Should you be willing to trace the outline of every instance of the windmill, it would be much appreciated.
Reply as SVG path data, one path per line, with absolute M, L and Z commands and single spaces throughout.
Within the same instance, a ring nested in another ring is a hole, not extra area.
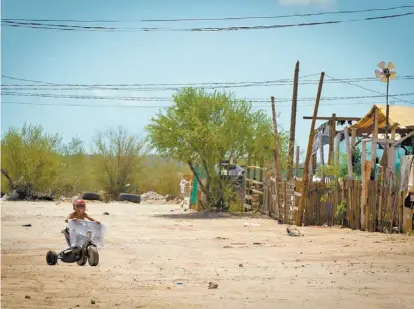
M 383 61 L 378 64 L 378 67 L 382 70 L 375 70 L 376 79 L 377 78 L 378 78 L 383 82 L 387 83 L 386 100 L 386 130 L 388 133 L 389 119 L 389 106 L 388 102 L 389 90 L 389 80 L 391 79 L 395 79 L 397 74 L 397 73 L 392 71 L 395 67 L 395 65 L 391 62 L 388 63 L 387 67 L 385 67 L 385 62 Z
M 384 61 L 381 61 L 377 66 L 382 70 L 375 70 L 376 79 L 377 78 L 378 78 L 383 82 L 387 83 L 386 98 L 386 116 L 385 137 L 385 153 L 387 153 L 388 147 L 388 143 L 389 119 L 389 105 L 388 101 L 389 93 L 389 83 L 390 79 L 395 79 L 397 74 L 397 73 L 392 71 L 395 67 L 395 66 L 392 62 L 388 62 L 388 64 L 386 67 Z

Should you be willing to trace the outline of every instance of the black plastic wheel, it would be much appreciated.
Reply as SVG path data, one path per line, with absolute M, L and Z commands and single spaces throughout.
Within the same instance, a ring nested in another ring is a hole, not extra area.
M 88 262 L 90 266 L 97 266 L 99 263 L 99 253 L 96 247 L 94 246 L 89 246 L 87 250 L 88 250 Z
M 86 249 L 85 251 L 83 250 L 81 254 L 81 259 L 76 262 L 79 266 L 83 266 L 86 265 L 86 264 L 88 260 L 88 256 L 86 252 Z
M 56 265 L 58 260 L 58 256 L 56 252 L 54 251 L 48 251 L 46 255 L 46 261 L 48 265 Z

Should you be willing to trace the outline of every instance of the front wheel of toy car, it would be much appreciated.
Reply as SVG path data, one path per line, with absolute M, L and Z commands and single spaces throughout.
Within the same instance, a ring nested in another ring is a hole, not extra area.
M 88 250 L 88 262 L 90 266 L 97 266 L 99 263 L 99 253 L 96 247 L 94 246 L 89 246 L 87 250 Z

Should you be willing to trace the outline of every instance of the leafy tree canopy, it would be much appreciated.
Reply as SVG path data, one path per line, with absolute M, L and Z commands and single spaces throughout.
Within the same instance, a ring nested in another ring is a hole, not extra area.
M 262 163 L 272 157 L 272 151 L 274 147 L 274 140 L 271 119 L 262 111 L 253 111 L 250 103 L 244 100 L 237 100 L 231 94 L 218 92 L 207 92 L 201 89 L 187 88 L 179 91 L 173 96 L 175 104 L 164 113 L 159 112 L 147 127 L 149 144 L 160 153 L 187 163 L 197 178 L 194 166 L 201 165 L 206 176 L 206 185 L 202 184 L 197 177 L 201 190 L 207 195 L 208 203 L 212 206 L 222 199 L 220 195 L 223 190 L 217 190 L 217 176 L 215 170 L 216 165 L 223 159 L 231 160 L 246 156 L 254 157 L 256 161 Z M 282 134 L 280 138 L 282 146 L 286 145 L 286 134 Z

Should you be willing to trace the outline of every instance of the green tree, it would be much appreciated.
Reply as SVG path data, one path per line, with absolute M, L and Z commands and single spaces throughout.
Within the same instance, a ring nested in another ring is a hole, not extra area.
M 67 196 L 74 194 L 80 191 L 88 185 L 91 178 L 86 162 L 86 156 L 83 141 L 78 138 L 72 138 L 68 144 L 64 144 L 59 148 L 60 164 L 57 168 L 57 176 L 54 181 L 53 187 L 55 192 Z
M 235 100 L 231 94 L 217 92 L 209 93 L 200 89 L 186 88 L 178 92 L 173 96 L 175 104 L 164 113 L 160 112 L 153 118 L 151 124 L 147 125 L 148 138 L 150 145 L 163 155 L 168 156 L 187 163 L 196 178 L 202 191 L 207 197 L 207 205 L 203 205 L 205 208 L 218 205 L 223 201 L 225 189 L 217 171 L 217 164 L 224 159 L 236 159 L 247 155 L 251 155 L 264 159 L 271 156 L 272 145 L 274 141 L 270 119 L 261 111 L 253 112 L 251 104 L 244 100 Z M 205 175 L 206 183 L 202 183 L 196 171 L 196 165 L 201 166 Z
M 100 132 L 95 136 L 93 152 L 96 158 L 95 174 L 96 174 L 98 183 L 103 187 L 106 192 L 116 198 L 120 193 L 128 191 L 127 184 L 130 184 L 132 188 L 137 188 L 139 175 L 141 158 L 143 154 L 144 144 L 139 138 L 131 134 L 124 128 L 120 126 L 116 129 L 110 129 L 104 132 Z
M 61 137 L 58 135 L 52 135 L 45 133 L 42 126 L 37 126 L 24 124 L 20 130 L 11 126 L 4 136 L 1 143 L 2 149 L 1 161 L 2 167 L 2 172 L 6 172 L 12 181 L 22 181 L 30 185 L 33 190 L 45 192 L 51 189 L 53 185 L 53 181 L 56 176 L 60 162 L 58 150 L 61 145 Z M 6 191 L 10 191 L 12 183 L 9 183 L 10 186 L 6 189 L 2 184 L 2 188 Z

